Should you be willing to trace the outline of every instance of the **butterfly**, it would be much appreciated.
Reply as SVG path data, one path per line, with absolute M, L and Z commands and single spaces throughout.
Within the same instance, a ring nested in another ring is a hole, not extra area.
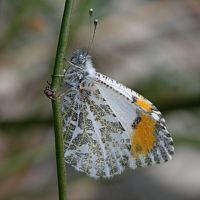
M 67 90 L 63 96 L 62 103 L 63 133 L 64 131 L 64 152 L 65 162 L 71 165 L 77 170 L 85 173 L 91 177 L 96 178 L 110 178 L 123 172 L 126 166 L 132 169 L 139 167 L 145 167 L 157 163 L 161 163 L 170 160 L 174 152 L 173 140 L 166 128 L 165 121 L 160 112 L 152 103 L 139 94 L 114 80 L 102 74 L 97 72 L 93 66 L 91 57 L 86 49 L 77 49 L 72 54 L 69 67 L 64 74 L 64 86 Z

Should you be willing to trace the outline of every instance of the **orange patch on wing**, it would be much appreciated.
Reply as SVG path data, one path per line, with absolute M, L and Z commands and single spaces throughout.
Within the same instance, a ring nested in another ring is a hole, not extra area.
M 131 151 L 133 155 L 133 156 L 137 158 L 140 155 L 146 155 L 153 147 L 155 140 L 154 132 L 155 130 L 156 121 L 149 116 L 148 114 L 142 113 L 141 116 L 141 120 L 136 127 L 134 131 L 133 135 L 131 139 Z
M 145 110 L 145 111 L 150 112 L 152 111 L 152 106 L 147 100 L 140 98 L 136 100 L 135 104 L 139 106 Z

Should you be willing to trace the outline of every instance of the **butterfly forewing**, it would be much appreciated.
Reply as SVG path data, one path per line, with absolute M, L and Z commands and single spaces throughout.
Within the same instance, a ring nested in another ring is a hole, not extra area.
M 100 91 L 106 100 L 111 106 L 120 121 L 127 126 L 131 127 L 131 131 L 128 131 L 130 138 L 132 154 L 132 159 L 136 159 L 136 165 L 144 166 L 169 160 L 170 159 L 174 149 L 172 139 L 166 128 L 164 119 L 161 114 L 153 104 L 142 96 L 121 84 L 97 72 L 97 84 L 100 89 Z

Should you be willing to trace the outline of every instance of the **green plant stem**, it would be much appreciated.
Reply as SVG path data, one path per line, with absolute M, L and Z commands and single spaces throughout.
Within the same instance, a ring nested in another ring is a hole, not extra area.
M 52 101 L 53 117 L 54 124 L 55 138 L 55 144 L 56 156 L 57 168 L 58 188 L 59 196 L 59 200 L 65 200 L 67 199 L 66 188 L 67 190 L 66 176 L 66 172 L 64 159 L 63 130 L 62 122 L 61 109 L 61 105 L 60 100 L 61 99 L 57 98 L 56 99 Z M 66 51 L 69 34 L 70 18 L 73 2 L 73 0 L 66 0 L 65 3 L 64 11 L 61 26 L 57 50 L 55 61 L 54 69 L 52 79 L 51 89 L 55 92 L 58 91 L 59 87 L 60 87 L 61 77 L 55 75 L 58 75 L 63 74 L 63 67 L 64 55 Z

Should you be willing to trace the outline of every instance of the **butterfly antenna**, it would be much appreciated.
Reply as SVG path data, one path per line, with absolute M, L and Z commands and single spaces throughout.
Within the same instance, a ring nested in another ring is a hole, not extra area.
M 98 19 L 94 19 L 94 29 L 91 42 L 89 49 L 91 49 L 94 41 L 96 30 L 98 22 Z
M 93 34 L 92 31 L 92 23 L 94 10 L 92 8 L 89 10 L 90 22 L 90 35 L 88 47 L 88 49 L 87 47 L 88 53 L 92 47 L 94 40 L 95 35 L 98 22 L 98 19 L 94 19 L 94 25 Z
M 89 10 L 90 24 L 90 33 L 88 45 L 88 48 L 87 48 L 89 52 L 90 44 L 91 46 L 92 34 L 92 29 L 91 31 L 92 27 L 93 14 L 94 10 L 92 8 Z

